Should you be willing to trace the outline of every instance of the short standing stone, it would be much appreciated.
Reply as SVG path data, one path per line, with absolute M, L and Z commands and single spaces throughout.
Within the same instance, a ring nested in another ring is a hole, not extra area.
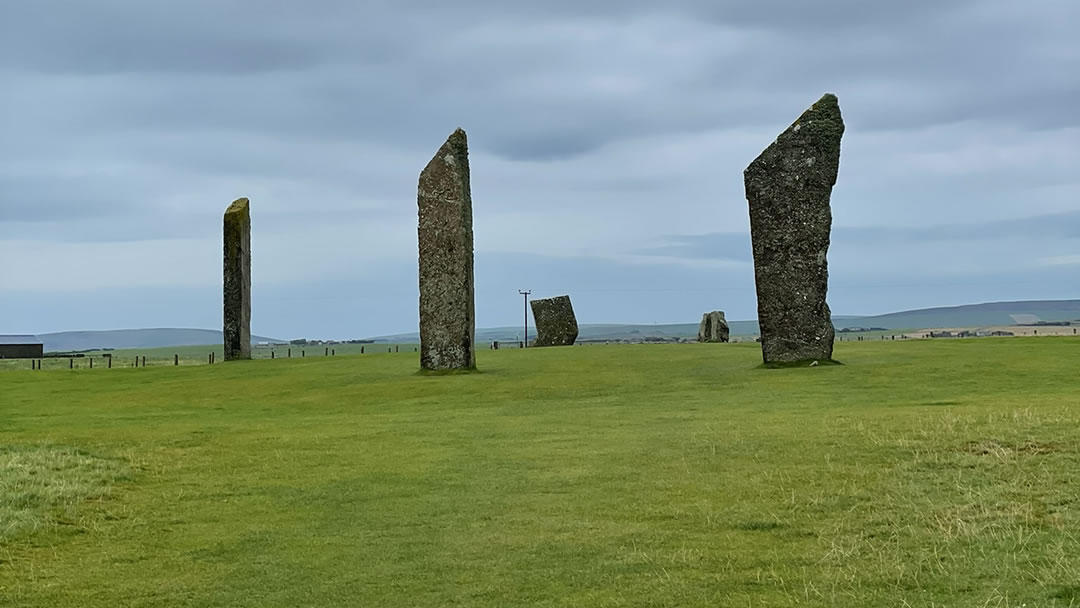
M 579 329 L 569 296 L 565 295 L 546 299 L 537 299 L 530 302 L 533 315 L 537 330 L 537 336 L 534 343 L 536 347 L 573 345 L 578 337 Z
M 421 368 L 429 370 L 475 369 L 474 259 L 471 190 L 466 132 L 458 128 L 443 145 L 420 174 L 418 189 L 419 307 Z
M 730 331 L 723 311 L 711 311 L 703 314 L 699 327 L 697 338 L 698 342 L 723 343 L 729 342 Z
M 831 191 L 837 179 L 844 126 L 836 95 L 826 94 L 802 115 L 744 170 L 744 184 L 749 205 L 762 350 L 765 363 L 791 363 L 809 360 L 830 360 L 833 352 L 834 329 L 826 299 L 828 280 L 827 256 L 832 221 L 830 203 Z
M 248 198 L 239 198 L 229 206 L 224 215 L 224 232 L 223 298 L 224 302 L 223 321 L 224 354 L 225 360 L 251 359 L 250 319 L 251 311 L 251 236 L 249 202 Z

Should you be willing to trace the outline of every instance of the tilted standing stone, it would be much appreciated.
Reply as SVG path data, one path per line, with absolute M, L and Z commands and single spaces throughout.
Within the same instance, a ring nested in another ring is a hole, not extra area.
M 537 299 L 530 302 L 531 307 L 537 331 L 537 337 L 534 342 L 535 347 L 573 345 L 578 337 L 579 329 L 569 296 L 565 295 L 546 299 Z
M 729 342 L 730 332 L 723 310 L 704 313 L 700 323 L 697 338 L 698 342 L 721 343 L 725 343 Z
M 466 133 L 461 129 L 456 129 L 420 174 L 418 189 L 419 304 L 421 368 L 429 370 L 475 369 L 474 259 L 471 190 Z
M 248 198 L 239 198 L 230 205 L 224 215 L 224 261 L 223 284 L 224 307 L 223 322 L 224 360 L 251 359 L 250 317 L 251 313 L 251 236 L 249 202 Z
M 836 95 L 826 94 L 805 112 L 744 170 L 744 181 L 750 216 L 762 351 L 765 363 L 790 363 L 808 360 L 830 360 L 833 352 L 834 330 L 826 297 L 828 282 L 827 253 L 830 241 L 831 218 L 830 195 L 837 178 L 844 125 Z

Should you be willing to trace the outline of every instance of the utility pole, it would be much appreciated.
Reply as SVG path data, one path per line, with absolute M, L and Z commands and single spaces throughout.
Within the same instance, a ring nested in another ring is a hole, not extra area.
M 531 293 L 531 290 L 519 290 L 519 294 L 523 295 L 524 303 L 524 338 L 523 347 L 527 348 L 528 342 L 527 322 L 528 316 L 528 297 Z

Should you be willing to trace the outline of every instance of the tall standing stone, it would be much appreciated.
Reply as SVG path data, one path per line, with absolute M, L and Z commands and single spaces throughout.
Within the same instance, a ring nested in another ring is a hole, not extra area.
M 535 347 L 573 345 L 578 337 L 579 329 L 569 296 L 564 295 L 551 298 L 532 300 L 530 303 L 537 331 L 537 337 L 534 342 Z
M 224 303 L 223 320 L 224 356 L 226 360 L 251 359 L 251 340 L 250 327 L 251 305 L 251 235 L 249 202 L 248 198 L 239 198 L 230 205 L 224 215 L 224 254 L 223 289 Z
M 719 343 L 725 343 L 729 342 L 730 334 L 730 330 L 723 311 L 711 311 L 703 314 L 699 327 L 697 338 L 698 342 Z
M 429 370 L 475 369 L 474 259 L 471 190 L 466 133 L 458 128 L 450 136 L 420 174 L 418 187 L 419 307 L 421 368 Z
M 828 280 L 827 256 L 832 221 L 830 203 L 831 191 L 837 179 L 844 126 L 836 95 L 826 94 L 805 112 L 748 166 L 743 175 L 750 216 L 762 351 L 764 363 L 793 363 L 810 360 L 830 360 L 833 352 L 834 329 L 826 299 Z

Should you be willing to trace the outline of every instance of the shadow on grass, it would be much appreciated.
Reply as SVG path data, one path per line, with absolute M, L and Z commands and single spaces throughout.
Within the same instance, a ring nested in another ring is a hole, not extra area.
M 777 369 L 800 368 L 812 367 L 841 366 L 845 363 L 830 359 L 824 360 L 807 359 L 803 360 L 786 362 L 774 362 L 764 363 L 758 366 L 757 369 Z
M 432 377 L 449 376 L 462 375 L 481 374 L 486 372 L 474 367 L 473 368 L 461 369 L 436 370 L 420 369 L 415 372 L 414 375 L 425 377 Z

